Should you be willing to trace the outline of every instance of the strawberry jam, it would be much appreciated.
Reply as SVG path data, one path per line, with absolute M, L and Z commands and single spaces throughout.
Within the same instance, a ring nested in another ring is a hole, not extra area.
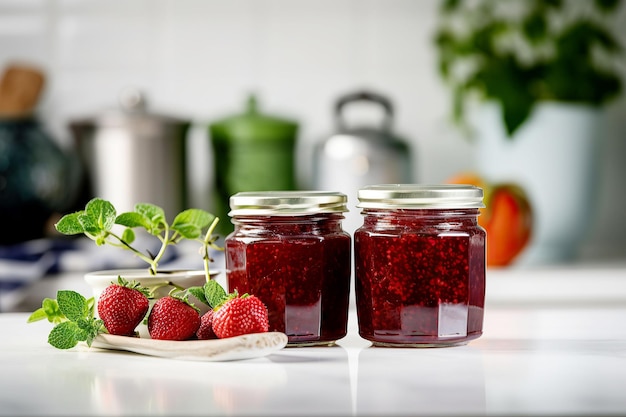
M 269 316 L 269 330 L 287 333 L 289 345 L 329 345 L 346 335 L 351 269 L 351 237 L 342 229 L 341 221 L 346 210 L 346 196 L 338 193 L 287 191 L 283 192 L 248 192 L 235 194 L 231 198 L 231 215 L 235 230 L 226 239 L 226 266 L 229 291 L 254 294 L 267 305 Z
M 483 194 L 480 188 L 468 186 L 377 185 L 359 190 L 359 207 L 363 208 L 364 224 L 355 233 L 355 282 L 359 332 L 362 337 L 380 346 L 447 346 L 464 344 L 482 335 L 485 287 L 485 232 L 477 222 Z

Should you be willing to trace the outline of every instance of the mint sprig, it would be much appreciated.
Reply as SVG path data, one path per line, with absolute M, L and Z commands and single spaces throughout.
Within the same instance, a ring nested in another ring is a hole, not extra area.
M 138 257 L 148 264 L 150 274 L 155 275 L 160 261 L 163 257 L 168 246 L 177 244 L 184 239 L 199 241 L 202 245 L 202 254 L 207 281 L 210 281 L 209 266 L 209 247 L 219 250 L 223 250 L 216 245 L 217 237 L 213 236 L 213 232 L 219 220 L 216 216 L 206 211 L 194 208 L 185 210 L 176 215 L 171 224 L 167 221 L 164 211 L 161 207 L 147 203 L 136 204 L 133 211 L 119 214 L 111 202 L 98 198 L 94 198 L 87 203 L 84 210 L 65 215 L 55 225 L 56 230 L 63 234 L 68 235 L 84 234 L 99 246 L 105 244 L 131 251 Z M 155 254 L 148 252 L 144 253 L 131 245 L 135 240 L 135 228 L 142 228 L 149 234 L 158 238 L 161 244 L 159 251 Z M 124 226 L 122 234 L 116 233 L 113 229 L 115 225 Z
M 42 302 L 42 307 L 31 314 L 26 322 L 30 323 L 46 319 L 50 322 L 55 324 L 48 337 L 48 342 L 54 347 L 60 349 L 68 349 L 72 348 L 82 341 L 86 342 L 89 347 L 97 335 L 106 331 L 102 320 L 94 317 L 95 301 L 93 297 L 87 299 L 79 293 L 69 290 L 58 290 L 56 299 L 45 298 Z
M 214 309 L 223 303 L 228 297 L 228 295 L 222 286 L 217 282 L 213 280 L 209 280 L 201 287 L 191 287 L 186 290 L 195 297 L 201 302 L 205 304 Z

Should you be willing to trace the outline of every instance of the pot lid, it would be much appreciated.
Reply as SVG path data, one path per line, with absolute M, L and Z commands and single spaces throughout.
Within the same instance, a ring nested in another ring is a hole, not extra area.
M 131 128 L 137 125 L 153 124 L 169 126 L 184 125 L 188 125 L 191 121 L 184 119 L 167 115 L 149 112 L 146 98 L 144 93 L 137 89 L 131 88 L 122 91 L 119 97 L 119 107 L 114 109 L 107 109 L 94 116 L 79 118 L 71 121 L 69 124 L 75 127 L 79 126 L 86 127 L 120 127 Z
M 210 128 L 212 136 L 216 139 L 227 139 L 251 140 L 262 139 L 270 140 L 290 138 L 295 139 L 296 132 L 298 126 L 297 122 L 274 116 L 263 114 L 259 112 L 257 99 L 254 95 L 250 95 L 247 100 L 245 113 L 233 115 L 211 123 Z

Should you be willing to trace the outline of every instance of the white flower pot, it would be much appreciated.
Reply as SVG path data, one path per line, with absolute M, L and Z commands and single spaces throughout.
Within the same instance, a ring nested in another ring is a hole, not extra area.
M 512 181 L 522 186 L 529 195 L 534 211 L 533 235 L 529 244 L 515 264 L 544 264 L 565 262 L 573 259 L 592 222 L 597 178 L 598 153 L 603 136 L 600 110 L 589 106 L 554 103 L 539 103 L 534 109 L 530 117 L 511 137 L 507 139 L 499 105 L 492 103 L 486 104 L 479 112 L 476 128 L 477 136 L 476 146 L 477 170 L 490 182 Z

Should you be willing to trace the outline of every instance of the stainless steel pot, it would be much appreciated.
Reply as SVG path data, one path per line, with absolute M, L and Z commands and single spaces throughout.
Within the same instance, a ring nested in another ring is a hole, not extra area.
M 382 95 L 369 91 L 359 91 L 339 97 L 335 105 L 336 132 L 316 145 L 314 152 L 314 187 L 319 190 L 340 191 L 348 196 L 350 213 L 345 216 L 344 228 L 351 233 L 358 228 L 362 221 L 355 204 L 358 189 L 368 185 L 379 184 L 406 183 L 412 182 L 412 170 L 409 145 L 405 140 L 395 135 L 392 130 L 393 108 L 389 99 Z M 350 126 L 346 121 L 343 114 L 346 108 L 358 102 L 366 102 L 379 106 L 384 113 L 381 127 L 362 126 Z
M 71 121 L 69 125 L 89 178 L 90 195 L 110 200 L 120 212 L 132 210 L 136 203 L 143 202 L 155 204 L 163 208 L 168 216 L 172 216 L 187 207 L 186 191 L 187 185 L 185 164 L 186 154 L 186 135 L 191 122 L 173 117 L 149 113 L 143 95 L 135 90 L 123 93 L 120 99 L 121 109 L 104 112 L 96 116 Z

